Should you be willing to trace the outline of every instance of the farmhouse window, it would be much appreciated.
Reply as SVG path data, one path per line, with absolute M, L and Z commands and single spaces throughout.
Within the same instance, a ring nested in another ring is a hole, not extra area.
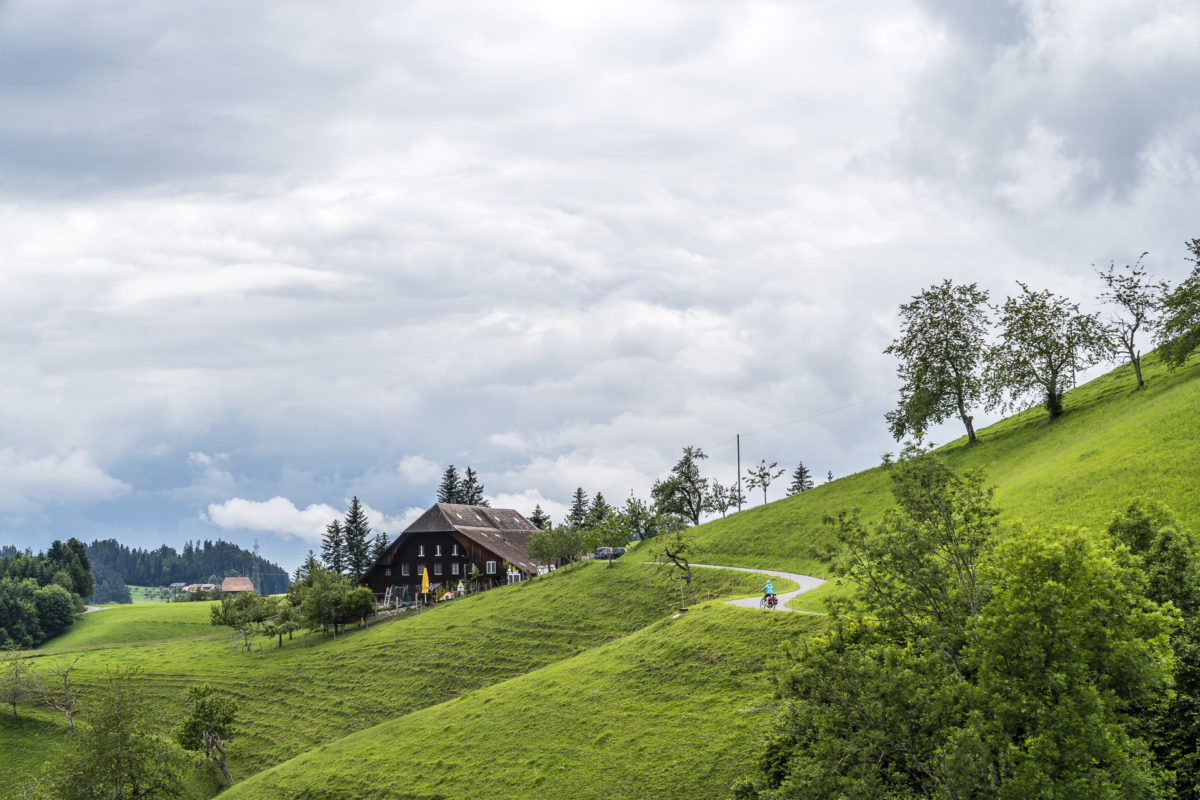
M 403 563 L 401 566 L 401 575 L 406 577 L 410 575 L 410 565 L 407 563 Z
M 434 566 L 434 574 L 437 576 L 441 576 L 443 573 L 443 566 L 442 562 L 436 562 Z
M 458 576 L 460 573 L 460 566 L 459 562 L 452 562 L 451 567 L 451 574 L 454 576 Z
M 391 574 L 391 568 L 389 567 L 385 569 L 385 576 L 390 576 Z
M 417 550 L 417 557 L 425 557 L 425 550 L 424 545 L 418 545 Z
M 435 547 L 434 557 L 440 557 L 442 554 L 442 549 L 440 544 L 436 544 Z
M 496 574 L 496 562 L 490 560 L 486 562 L 486 574 L 492 575 Z
M 459 556 L 459 547 L 457 543 L 453 543 L 452 547 L 451 556 Z

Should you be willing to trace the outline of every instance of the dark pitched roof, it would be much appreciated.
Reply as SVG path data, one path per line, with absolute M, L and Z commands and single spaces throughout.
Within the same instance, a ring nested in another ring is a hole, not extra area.
M 437 503 L 401 533 L 382 554 L 376 564 L 391 563 L 403 538 L 410 533 L 443 533 L 456 534 L 474 542 L 528 574 L 537 574 L 537 565 L 524 551 L 529 536 L 539 529 L 515 510 L 456 504 Z

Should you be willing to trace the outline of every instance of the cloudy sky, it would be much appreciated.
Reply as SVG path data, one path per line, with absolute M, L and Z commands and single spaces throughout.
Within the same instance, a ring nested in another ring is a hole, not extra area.
M 293 568 L 355 494 L 372 509 L 375 526 L 394 533 L 430 502 L 444 465 L 474 466 L 494 503 L 529 512 L 537 501 L 557 519 L 576 485 L 618 501 L 664 474 L 684 444 L 705 447 L 711 475 L 734 479 L 734 434 L 743 433 L 741 458 L 846 475 L 894 448 L 881 417 L 895 403 L 894 363 L 881 353 L 897 331 L 897 305 L 941 278 L 978 282 L 1000 300 L 1022 280 L 1095 306 L 1095 264 L 1130 263 L 1144 250 L 1153 273 L 1176 282 L 1189 271 L 1183 241 L 1200 236 L 1200 7 L 1192 0 L 720 2 L 211 2 L 0 0 L 0 540 L 40 549 L 55 537 L 109 538 L 147 547 L 222 536 Z

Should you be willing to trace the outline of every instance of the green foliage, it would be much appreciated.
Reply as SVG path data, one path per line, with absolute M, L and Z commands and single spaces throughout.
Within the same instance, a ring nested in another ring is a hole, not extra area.
M 792 482 L 787 491 L 788 497 L 812 489 L 814 485 L 811 472 L 800 462 L 792 474 Z
M 1178 287 L 1166 294 L 1161 303 L 1163 317 L 1157 340 L 1164 363 L 1172 370 L 1182 366 L 1193 352 L 1200 346 L 1200 239 L 1194 239 L 1186 244 L 1196 265 L 1191 273 Z
M 489 503 L 484 496 L 484 486 L 479 480 L 476 472 L 468 465 L 459 490 L 460 502 L 467 505 L 488 507 Z
M 354 495 L 343 525 L 343 532 L 345 543 L 346 566 L 349 576 L 356 581 L 371 565 L 370 551 L 371 529 L 367 520 L 365 511 L 357 497 Z
M 1099 362 L 1108 350 L 1105 330 L 1096 316 L 1081 313 L 1077 304 L 1047 291 L 1035 292 L 1019 282 L 1022 292 L 1019 297 L 1009 297 L 999 310 L 1000 340 L 987 351 L 985 378 L 990 398 L 989 407 L 1011 409 L 1031 393 L 1040 392 L 1052 420 L 1063 414 L 1063 394 L 1074 382 L 1075 373 Z
M 543 510 L 538 503 L 528 520 L 541 530 L 545 530 L 551 522 L 550 518 Z
M 346 598 L 351 588 L 351 583 L 345 576 L 322 568 L 310 570 L 303 583 L 293 584 L 289 591 L 289 599 L 300 611 L 301 624 L 308 629 L 324 631 L 332 628 L 334 635 L 338 634 L 338 627 L 346 617 Z
M 264 621 L 276 614 L 278 610 L 277 603 L 270 598 L 263 597 L 252 591 L 246 591 L 230 596 L 226 596 L 210 608 L 211 625 L 230 627 L 239 634 L 247 651 L 251 649 L 253 637 L 261 632 Z
M 594 524 L 588 532 L 587 539 L 589 549 L 595 550 L 601 547 L 610 548 L 608 560 L 610 568 L 613 560 L 611 548 L 623 547 L 631 541 L 631 531 L 624 515 L 610 511 Z
M 587 525 L 588 498 L 582 487 L 577 487 L 573 495 L 572 502 L 565 525 L 578 530 L 583 528 Z
M 322 540 L 322 560 L 325 567 L 338 574 L 345 574 L 347 569 L 346 546 L 345 537 L 340 520 L 335 519 L 327 525 Z
M 456 504 L 461 502 L 462 493 L 461 488 L 461 480 L 454 465 L 452 464 L 447 467 L 444 473 L 436 495 L 436 499 L 438 503 L 445 503 Z
M 1112 318 L 1108 326 L 1109 345 L 1115 357 L 1127 357 L 1134 370 L 1137 389 L 1144 388 L 1144 382 L 1141 370 L 1141 353 L 1137 347 L 1136 338 L 1139 331 L 1152 332 L 1158 323 L 1154 315 L 1160 297 L 1166 290 L 1165 284 L 1152 282 L 1141 267 L 1141 261 L 1147 253 L 1143 253 L 1133 266 L 1126 265 L 1120 272 L 1111 262 L 1108 270 L 1099 274 L 1106 287 L 1098 299 L 1118 307 L 1119 314 Z
M 1172 664 L 1168 636 L 1175 624 L 1174 614 L 1144 597 L 1145 580 L 1125 549 L 1112 547 L 1107 538 L 1070 528 L 1050 532 L 1019 529 L 1000 537 L 990 492 L 978 473 L 959 478 L 935 458 L 910 454 L 889 469 L 898 506 L 873 527 L 863 526 L 853 514 L 841 514 L 835 524 L 842 549 L 831 558 L 857 589 L 839 603 L 827 636 L 796 645 L 781 692 L 785 703 L 774 738 L 760 759 L 761 798 L 835 797 L 1112 798 L 1156 796 L 1168 777 L 1139 735 L 1141 711 L 1165 702 Z M 751 796 L 760 789 L 742 784 L 738 791 Z
M 958 416 L 965 426 L 969 443 L 975 442 L 975 433 L 969 411 L 982 402 L 984 393 L 982 374 L 983 357 L 989 322 L 987 311 L 988 294 L 973 284 L 956 286 L 947 278 L 942 284 L 929 287 L 900 307 L 901 335 L 883 352 L 897 356 L 897 374 L 902 383 L 898 408 L 885 414 L 891 432 L 898 441 L 910 435 L 922 440 L 930 424 Z
M 120 667 L 109 670 L 98 691 L 89 698 L 85 708 L 88 724 L 74 738 L 69 752 L 52 775 L 49 796 L 63 800 L 115 800 L 145 798 L 179 798 L 184 796 L 183 773 L 186 762 L 178 749 L 154 733 L 151 715 L 142 687 L 143 681 L 141 669 Z
M 667 478 L 656 481 L 651 489 L 651 495 L 657 507 L 662 513 L 676 515 L 690 520 L 693 525 L 700 525 L 700 515 L 706 510 L 706 500 L 708 496 L 708 479 L 702 477 L 700 473 L 699 462 L 709 457 L 698 447 L 687 446 Z
M 35 696 L 40 691 L 40 684 L 31 670 L 26 655 L 13 643 L 8 643 L 0 653 L 0 702 L 10 705 L 14 719 L 18 716 L 17 705 Z
M 772 462 L 768 465 L 764 458 L 758 466 L 746 469 L 749 476 L 746 486 L 750 490 L 761 488 L 763 492 L 763 504 L 767 504 L 767 489 L 771 483 L 785 472 L 785 468 L 778 468 L 777 462 Z
M 190 713 L 176 733 L 176 740 L 185 750 L 204 751 L 206 757 L 216 762 L 229 787 L 234 784 L 227 766 L 226 753 L 228 743 L 234 738 L 237 703 L 231 698 L 219 693 L 206 683 L 189 689 L 187 699 Z
M 374 612 L 374 596 L 369 588 L 363 586 L 359 586 L 348 590 L 342 602 L 344 617 L 352 619 L 356 619 L 365 622 L 367 616 Z

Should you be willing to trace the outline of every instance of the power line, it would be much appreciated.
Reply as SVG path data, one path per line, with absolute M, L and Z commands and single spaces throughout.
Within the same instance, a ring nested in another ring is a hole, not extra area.
M 792 425 L 812 420 L 899 393 L 899 388 L 887 392 L 810 415 L 752 431 L 739 435 L 745 437 L 775 430 Z M 651 473 L 640 471 L 638 476 L 600 489 L 601 493 L 616 488 L 625 486 L 639 478 L 651 478 L 655 475 L 668 471 L 674 464 L 661 467 Z M 707 450 L 714 450 L 737 439 L 738 433 L 718 443 L 700 449 Z

